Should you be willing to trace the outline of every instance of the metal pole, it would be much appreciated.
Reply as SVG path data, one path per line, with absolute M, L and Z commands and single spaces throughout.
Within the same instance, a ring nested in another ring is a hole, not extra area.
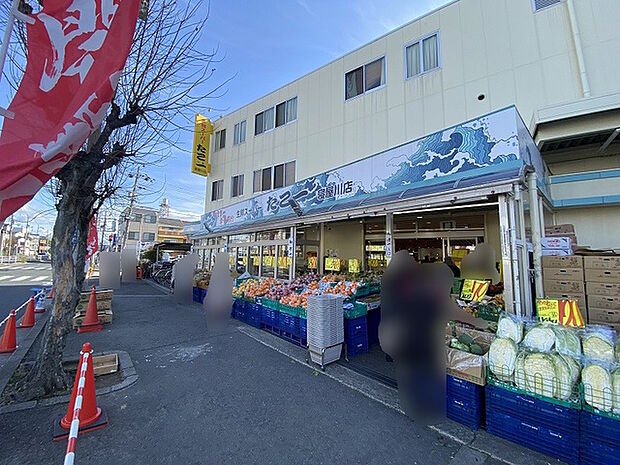
M 499 195 L 498 200 L 500 235 L 501 256 L 504 288 L 504 292 L 505 308 L 508 313 L 514 313 L 514 302 L 511 255 L 507 203 L 505 195 Z
M 515 313 L 522 316 L 523 315 L 522 300 L 522 291 L 517 248 L 516 226 L 515 203 L 513 196 L 508 196 L 507 200 L 509 224 L 511 259 L 513 274 L 514 297 L 515 307 Z
M 296 249 L 296 227 L 292 226 L 290 229 L 290 237 L 292 238 L 291 245 L 292 250 L 289 250 L 289 254 L 291 257 L 291 264 L 289 268 L 289 279 L 290 281 L 294 280 L 295 276 Z
M 319 229 L 319 246 L 318 267 L 318 271 L 321 276 L 324 272 L 324 266 L 325 244 L 325 225 L 321 221 Z
M 124 249 L 126 244 L 127 237 L 129 232 L 129 225 L 133 209 L 138 180 L 140 175 L 140 167 L 139 165 L 136 175 L 133 186 L 132 191 L 130 195 L 130 203 L 128 215 L 126 219 L 126 224 L 125 233 L 123 237 L 122 249 Z
M 520 274 L 521 280 L 521 286 L 523 297 L 523 303 L 526 316 L 531 317 L 533 312 L 531 285 L 529 269 L 529 255 L 527 245 L 527 239 L 525 229 L 524 200 L 520 186 L 515 185 L 515 189 L 514 190 L 516 203 L 519 233 L 521 243 L 519 260 L 521 267 Z
M 527 178 L 530 209 L 529 209 L 532 237 L 533 251 L 534 279 L 537 298 L 543 298 L 544 294 L 541 257 L 542 253 L 541 232 L 545 228 L 541 228 L 541 219 L 539 215 L 540 209 L 535 207 L 539 204 L 539 200 L 537 186 L 537 178 L 536 173 L 530 173 Z
M 386 239 L 385 243 L 387 247 L 387 241 L 388 237 L 390 238 L 390 246 L 391 250 L 388 251 L 386 246 L 386 249 L 384 255 L 386 260 L 386 264 L 389 265 L 393 254 L 394 248 L 394 240 L 392 232 L 393 232 L 393 213 L 386 213 L 386 222 L 385 233 Z M 389 252 L 389 257 L 388 255 Z

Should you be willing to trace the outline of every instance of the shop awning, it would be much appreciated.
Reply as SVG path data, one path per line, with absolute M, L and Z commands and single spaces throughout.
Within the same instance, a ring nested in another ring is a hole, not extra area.
M 205 214 L 201 218 L 201 230 L 196 235 L 210 235 L 256 228 L 273 227 L 277 224 L 308 222 L 321 216 L 331 214 L 339 216 L 357 210 L 376 210 L 383 206 L 421 198 L 460 192 L 482 187 L 521 181 L 525 171 L 535 171 L 538 175 L 540 189 L 546 194 L 546 169 L 539 152 L 515 107 L 513 106 L 458 125 L 293 184 Z
M 172 251 L 187 252 L 191 251 L 192 244 L 188 243 L 163 242 L 162 242 L 153 245 L 152 248 L 157 250 L 164 251 Z

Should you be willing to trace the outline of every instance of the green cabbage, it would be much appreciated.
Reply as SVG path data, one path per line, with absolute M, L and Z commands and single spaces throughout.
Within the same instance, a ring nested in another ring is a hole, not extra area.
M 542 353 L 532 353 L 526 356 L 524 363 L 525 373 L 525 378 L 527 390 L 536 394 L 548 397 L 553 397 L 557 376 L 553 358 L 550 354 Z
M 506 382 L 511 382 L 515 367 L 515 363 L 517 355 L 517 345 L 511 338 L 496 338 L 491 344 L 488 352 L 489 366 L 492 373 L 499 379 Z
M 544 324 L 538 324 L 533 326 L 527 331 L 523 340 L 523 345 L 528 348 L 541 352 L 549 352 L 553 347 L 555 343 L 555 334 L 550 325 Z
M 557 352 L 577 358 L 581 357 L 581 343 L 576 331 L 574 329 L 560 326 L 553 326 L 553 330 L 555 334 L 555 348 Z
M 526 380 L 525 375 L 525 369 L 524 365 L 525 359 L 529 352 L 525 351 L 520 351 L 517 356 L 515 363 L 515 370 L 514 377 L 515 383 L 517 387 L 523 390 L 527 390 Z
M 616 363 L 620 363 L 620 337 L 618 337 L 618 338 L 615 345 L 615 357 Z
M 497 331 L 497 336 L 499 337 L 512 339 L 516 344 L 520 343 L 523 337 L 523 323 L 519 321 L 514 320 L 509 316 L 503 316 L 498 320 Z
M 612 375 L 612 382 L 613 394 L 612 398 L 613 406 L 613 412 L 616 414 L 620 414 L 620 368 L 617 368 Z
M 581 367 L 577 360 L 571 357 L 564 354 L 558 354 L 567 364 L 569 368 L 570 372 L 571 385 L 573 386 L 576 385 L 579 379 L 581 371 Z
M 564 400 L 569 399 L 572 393 L 573 387 L 573 383 L 571 369 L 566 361 L 558 353 L 551 354 L 555 368 L 556 377 L 554 380 L 554 397 Z
M 584 356 L 589 359 L 612 362 L 614 361 L 614 347 L 609 341 L 609 340 L 599 333 L 592 333 L 584 337 L 582 343 Z
M 590 364 L 585 367 L 582 371 L 582 379 L 584 391 L 584 398 L 586 402 L 593 407 L 606 412 L 612 412 L 612 381 L 610 373 L 604 368 L 598 365 Z

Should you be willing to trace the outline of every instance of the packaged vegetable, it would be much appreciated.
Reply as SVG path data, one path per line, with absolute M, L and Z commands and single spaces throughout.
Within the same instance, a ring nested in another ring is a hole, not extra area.
M 519 344 L 523 338 L 523 322 L 518 320 L 516 317 L 504 313 L 500 318 L 497 324 L 497 336 L 499 337 L 512 339 L 515 343 Z
M 581 343 L 577 330 L 572 328 L 555 325 L 552 328 L 555 334 L 555 348 L 558 353 L 570 356 L 575 358 L 579 358 L 582 352 Z
M 556 376 L 554 380 L 554 397 L 564 400 L 566 400 L 570 398 L 573 391 L 573 385 L 571 369 L 566 361 L 557 353 L 553 353 L 549 355 L 553 358 L 553 362 Z
M 526 356 L 524 363 L 525 378 L 527 390 L 541 396 L 553 397 L 556 384 L 557 375 L 553 357 L 549 354 L 545 353 L 534 352 Z
M 513 375 L 515 367 L 515 363 L 517 355 L 517 344 L 511 339 L 498 337 L 491 343 L 488 354 L 489 360 L 489 367 L 492 373 L 499 379 L 506 382 L 512 382 Z
M 582 340 L 583 352 L 584 357 L 588 359 L 597 360 L 608 362 L 614 362 L 614 348 L 610 341 L 605 336 L 600 333 L 589 333 L 584 336 Z
M 542 352 L 549 352 L 555 344 L 555 334 L 552 328 L 552 325 L 545 323 L 539 323 L 532 326 L 527 330 L 523 339 L 523 346 L 535 351 Z
M 609 371 L 598 363 L 588 363 L 583 369 L 581 374 L 583 386 L 585 402 L 595 408 L 605 412 L 612 412 L 612 380 Z
M 515 370 L 514 377 L 515 385 L 519 388 L 523 390 L 527 390 L 526 380 L 525 373 L 525 367 L 524 365 L 525 359 L 530 352 L 522 350 L 518 354 L 515 363 Z

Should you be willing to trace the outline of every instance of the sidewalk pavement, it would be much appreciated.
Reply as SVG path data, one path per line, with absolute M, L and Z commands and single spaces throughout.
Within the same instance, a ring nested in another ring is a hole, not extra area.
M 242 324 L 233 320 L 218 331 L 208 329 L 202 308 L 199 304 L 181 305 L 147 282 L 123 285 L 115 294 L 113 303 L 114 321 L 100 333 L 70 334 L 65 355 L 78 353 L 83 342 L 91 341 L 95 352 L 121 350 L 129 353 L 138 375 L 138 381 L 128 388 L 98 397 L 98 403 L 107 409 L 110 423 L 106 429 L 78 437 L 76 464 L 331 464 L 335 463 L 386 464 L 477 464 L 495 465 L 501 462 L 412 421 L 331 377 L 324 376 L 236 329 Z M 52 419 L 66 410 L 66 404 L 0 414 L 0 464 L 62 464 L 66 442 L 51 442 Z

